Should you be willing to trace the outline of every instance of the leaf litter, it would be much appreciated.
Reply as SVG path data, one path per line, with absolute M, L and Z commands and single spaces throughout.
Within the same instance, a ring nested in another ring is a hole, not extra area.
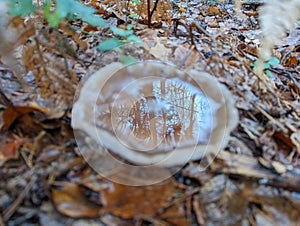
M 10 45 L 1 45 L 0 96 L 1 129 L 0 144 L 1 175 L 0 188 L 0 223 L 11 225 L 31 223 L 46 225 L 50 222 L 54 225 L 69 225 L 113 223 L 117 224 L 190 225 L 231 225 L 235 224 L 272 225 L 295 225 L 299 222 L 300 200 L 299 196 L 300 178 L 299 158 L 300 148 L 300 116 L 299 91 L 300 54 L 299 25 L 295 25 L 291 32 L 273 49 L 272 55 L 279 60 L 278 64 L 264 64 L 267 77 L 263 79 L 253 73 L 261 39 L 258 16 L 263 5 L 262 1 L 241 1 L 239 9 L 228 1 L 221 3 L 189 1 L 167 1 L 163 4 L 158 4 L 152 18 L 152 28 L 148 28 L 146 1 L 141 1 L 140 5 L 130 1 L 126 9 L 127 1 L 106 0 L 89 2 L 106 21 L 113 23 L 134 23 L 134 31 L 144 43 L 123 45 L 119 50 L 105 52 L 97 51 L 98 36 L 111 37 L 108 29 L 88 26 L 80 21 L 67 22 L 63 21 L 57 30 L 43 25 L 43 20 L 39 14 L 33 18 L 15 19 L 10 25 L 15 31 L 2 31 L 1 41 Z M 103 66 L 120 59 L 130 55 L 138 60 L 158 60 L 176 65 L 185 70 L 194 69 L 207 71 L 228 87 L 234 95 L 240 118 L 239 126 L 232 133 L 232 137 L 225 151 L 217 157 L 209 169 L 203 171 L 199 162 L 190 163 L 169 181 L 148 187 L 130 187 L 107 181 L 92 170 L 81 157 L 76 145 L 70 124 L 73 99 L 77 85 L 84 76 L 93 73 Z M 13 34 L 18 34 L 18 39 L 13 39 Z M 93 218 L 92 222 L 81 218 Z

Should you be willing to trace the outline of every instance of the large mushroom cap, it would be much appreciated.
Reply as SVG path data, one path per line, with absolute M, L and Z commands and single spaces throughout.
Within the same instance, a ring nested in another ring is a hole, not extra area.
M 191 160 L 197 160 L 209 153 L 216 153 L 226 146 L 231 130 L 237 125 L 238 117 L 231 94 L 225 86 L 221 84 L 212 76 L 204 72 L 192 71 L 186 73 L 171 66 L 156 62 L 143 62 L 124 67 L 121 63 L 113 63 L 96 72 L 83 85 L 78 99 L 74 105 L 72 113 L 72 125 L 74 129 L 84 131 L 91 140 L 104 148 L 90 148 L 91 155 L 107 156 L 111 155 L 103 155 L 103 151 L 112 153 L 111 158 L 119 160 L 116 156 L 136 165 L 152 165 L 167 166 L 182 165 Z

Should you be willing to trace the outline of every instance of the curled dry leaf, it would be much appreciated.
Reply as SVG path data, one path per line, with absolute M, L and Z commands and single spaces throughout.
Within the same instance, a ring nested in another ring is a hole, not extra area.
M 88 199 L 84 194 L 84 192 L 82 188 L 78 185 L 73 183 L 70 183 L 66 182 L 62 188 L 63 189 L 53 189 L 52 192 L 52 198 L 55 208 L 61 213 L 70 217 L 77 218 L 85 217 L 89 218 L 93 218 L 99 216 L 100 206 L 95 204 L 88 200 Z

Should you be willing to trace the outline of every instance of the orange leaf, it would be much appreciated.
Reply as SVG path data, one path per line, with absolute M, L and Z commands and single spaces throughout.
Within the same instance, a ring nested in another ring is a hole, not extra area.
M 34 103 L 33 102 L 31 106 L 13 106 L 11 105 L 9 106 L 3 111 L 2 116 L 4 123 L 4 125 L 3 125 L 6 130 L 9 129 L 9 128 L 15 121 L 17 119 L 21 116 L 35 111 L 41 112 L 47 114 L 49 113 L 49 109 L 41 107 Z
M 11 159 L 15 159 L 18 158 L 18 147 L 24 143 L 24 140 L 15 140 L 5 145 L 1 148 L 0 155 L 0 166 L 7 161 Z
M 104 190 L 101 194 L 101 200 L 103 205 L 106 206 L 106 210 L 115 215 L 128 219 L 133 218 L 137 214 L 143 214 L 148 216 L 152 216 L 156 213 L 158 209 L 165 207 L 171 199 L 175 191 L 174 187 L 175 187 L 174 183 L 170 180 L 162 184 L 150 185 L 152 186 L 137 187 L 127 186 L 114 183 L 111 184 L 108 189 Z
M 66 182 L 61 190 L 57 189 L 53 189 L 52 192 L 52 197 L 55 208 L 61 213 L 70 217 L 77 218 L 85 217 L 92 218 L 99 216 L 100 206 L 90 201 L 84 196 L 84 192 L 83 190 L 79 185 L 67 182 Z
M 216 15 L 221 13 L 221 12 L 217 7 L 213 6 L 209 6 L 208 10 L 208 14 L 211 15 Z

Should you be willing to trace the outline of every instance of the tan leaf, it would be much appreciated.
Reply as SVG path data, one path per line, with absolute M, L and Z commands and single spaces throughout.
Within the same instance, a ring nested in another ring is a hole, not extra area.
M 150 48 L 150 51 L 148 52 L 158 59 L 164 61 L 164 62 L 167 61 L 171 52 L 171 49 L 167 48 L 162 44 L 159 41 L 154 47 Z
M 98 216 L 99 214 L 100 206 L 95 204 L 90 201 L 84 196 L 84 192 L 83 190 L 79 185 L 67 182 L 66 182 L 63 187 L 62 189 L 53 189 L 52 192 L 52 197 L 55 208 L 61 213 L 70 217 L 77 218 L 85 217 L 89 218 L 93 218 Z

